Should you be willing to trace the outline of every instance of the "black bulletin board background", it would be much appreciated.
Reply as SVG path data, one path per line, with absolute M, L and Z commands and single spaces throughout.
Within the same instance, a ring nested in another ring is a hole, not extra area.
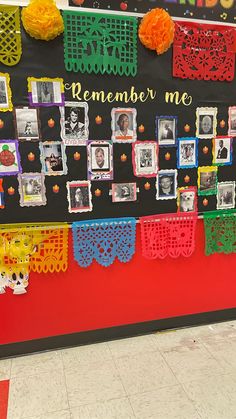
M 183 80 L 172 77 L 172 49 L 160 57 L 146 49 L 138 41 L 138 72 L 136 78 L 107 75 L 92 75 L 66 72 L 64 64 L 62 36 L 48 43 L 31 39 L 22 28 L 22 57 L 18 65 L 12 68 L 0 65 L 0 71 L 10 73 L 14 106 L 28 106 L 27 76 L 42 77 L 63 77 L 65 83 L 80 82 L 83 90 L 90 90 L 110 92 L 129 90 L 134 84 L 136 91 L 146 91 L 147 87 L 157 90 L 157 97 L 144 103 L 133 104 L 88 102 L 89 108 L 89 140 L 109 140 L 111 136 L 111 108 L 116 107 L 135 107 L 137 111 L 137 126 L 142 124 L 146 127 L 143 134 L 138 133 L 138 140 L 155 140 L 155 115 L 176 115 L 178 119 L 178 137 L 195 136 L 195 111 L 198 106 L 218 106 L 218 119 L 217 135 L 226 135 L 228 130 L 228 106 L 235 105 L 236 80 L 230 83 L 224 82 L 199 81 Z M 176 200 L 156 201 L 155 178 L 138 178 L 133 175 L 131 152 L 132 144 L 114 144 L 114 182 L 136 181 L 139 190 L 137 203 L 113 203 L 109 194 L 112 181 L 92 181 L 93 212 L 70 214 L 68 210 L 66 180 L 87 180 L 87 166 L 86 147 L 67 147 L 66 152 L 67 156 L 68 176 L 45 176 L 47 205 L 36 207 L 20 207 L 17 176 L 5 176 L 3 184 L 5 192 L 5 209 L 0 210 L 0 223 L 51 221 L 70 221 L 100 218 L 149 215 L 159 213 L 176 212 Z M 40 108 L 40 116 L 43 140 L 60 140 L 60 116 L 58 107 Z M 38 142 L 20 142 L 20 150 L 23 172 L 41 172 Z M 176 147 L 160 148 L 159 169 L 176 169 Z M 165 104 L 165 91 L 172 92 L 177 90 L 182 94 L 186 92 L 194 98 L 191 106 Z M 4 128 L 0 129 L 0 139 L 12 139 L 16 137 L 12 112 L 0 113 L 0 117 L 4 122 Z M 211 140 L 199 140 L 199 166 L 211 165 L 212 158 L 211 149 Z M 218 181 L 236 180 L 236 147 L 234 143 L 233 166 L 218 167 Z M 197 169 L 179 169 L 178 174 L 178 186 L 186 186 L 184 178 L 187 173 L 191 178 L 190 186 L 197 186 Z M 216 209 L 216 196 L 207 196 L 209 203 L 206 209 L 202 203 L 204 197 L 199 197 L 198 204 L 199 211 Z M 35 162 L 28 162 L 27 155 L 31 150 L 36 156 Z M 9 196 L 6 189 L 11 186 L 15 187 L 16 195 Z M 58 194 L 52 193 L 52 187 L 56 183 L 61 188 Z M 81 158 L 78 162 L 72 158 L 75 151 L 81 153 Z M 55 121 L 55 128 L 49 128 L 47 122 L 52 117 Z M 96 125 L 95 118 L 99 114 L 104 122 L 100 125 Z M 72 101 L 71 91 L 65 91 L 66 101 Z M 128 157 L 126 164 L 120 161 L 120 157 L 124 152 Z M 98 187 L 103 192 L 100 197 L 94 196 L 94 192 Z M 202 149 L 206 143 L 210 152 L 204 156 Z M 168 150 L 171 155 L 170 161 L 166 161 L 163 156 Z M 223 118 L 226 122 L 225 128 L 221 130 L 219 123 Z M 184 124 L 189 124 L 191 128 L 187 135 L 184 130 Z M 148 181 L 152 186 L 147 192 L 143 185 Z

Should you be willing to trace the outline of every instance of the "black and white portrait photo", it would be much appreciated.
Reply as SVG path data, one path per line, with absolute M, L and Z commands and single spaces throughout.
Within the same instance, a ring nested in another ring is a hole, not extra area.
M 8 100 L 7 87 L 7 83 L 6 78 L 0 75 L 0 108 L 8 108 Z
M 67 187 L 69 208 L 68 209 L 70 213 L 84 212 L 91 211 L 92 211 L 93 205 L 92 207 L 91 186 L 90 181 L 70 181 L 72 182 L 67 182 Z
M 88 165 L 88 178 L 91 180 L 113 180 L 113 146 L 112 141 L 88 141 L 87 147 Z
M 115 142 L 133 142 L 136 140 L 137 136 L 136 130 L 137 126 L 136 121 L 136 117 L 137 111 L 133 108 L 113 108 L 111 112 L 112 126 L 112 140 Z
M 156 198 L 157 200 L 166 199 L 172 199 L 177 197 L 177 170 L 173 169 L 175 170 L 160 170 L 158 173 L 156 183 L 156 191 L 157 189 Z
M 88 104 L 84 102 L 66 102 L 64 107 L 60 107 L 61 117 L 61 136 L 66 146 L 73 145 L 86 145 L 86 141 L 88 138 L 88 126 L 89 122 L 88 117 Z
M 51 79 L 47 78 L 37 79 L 32 77 L 28 77 L 28 81 L 29 99 L 31 106 L 41 106 L 64 105 L 64 90 L 63 79 Z
M 20 198 L 20 206 L 37 206 L 46 205 L 46 200 L 44 178 L 44 174 L 40 173 L 26 173 L 18 175 L 19 188 Z
M 213 141 L 213 160 L 214 164 L 224 165 L 231 164 L 232 162 L 232 153 L 231 146 L 232 138 L 230 137 L 216 137 Z
M 217 185 L 217 167 L 213 167 L 212 166 L 208 167 L 199 167 L 198 170 L 198 194 L 201 195 L 211 195 L 216 193 Z
M 228 113 L 229 119 L 228 117 L 229 124 L 228 131 L 228 135 L 236 136 L 236 106 L 231 106 L 233 107 L 229 107 L 228 112 Z
M 61 142 L 40 142 L 41 160 L 43 173 L 47 175 L 63 175 L 67 174 L 66 156 L 64 147 L 65 147 L 63 143 Z
M 112 186 L 112 202 L 129 202 L 136 201 L 137 199 L 137 192 L 136 183 L 113 183 Z
M 158 166 L 158 144 L 154 141 L 136 141 L 132 146 L 132 153 L 133 167 L 135 176 L 147 176 L 145 177 L 154 176 L 157 174 Z
M 178 168 L 186 168 L 197 167 L 198 162 L 197 159 L 197 138 L 186 138 L 188 139 L 183 138 L 179 138 L 178 141 L 178 155 L 177 164 Z
M 175 145 L 176 141 L 176 117 L 168 116 L 157 116 L 156 119 L 156 134 L 158 142 L 160 146 Z
M 216 118 L 217 114 L 217 108 L 197 108 L 196 113 L 196 137 L 201 138 L 207 139 L 211 139 L 216 136 L 216 130 L 217 122 Z
M 16 135 L 19 140 L 24 141 L 38 141 L 40 137 L 39 122 L 38 114 L 38 110 L 35 108 L 21 107 L 17 107 L 19 108 L 14 108 L 16 125 Z
M 217 185 L 217 209 L 227 209 L 234 208 L 235 206 L 235 183 L 234 181 L 230 181 L 228 182 L 219 182 Z

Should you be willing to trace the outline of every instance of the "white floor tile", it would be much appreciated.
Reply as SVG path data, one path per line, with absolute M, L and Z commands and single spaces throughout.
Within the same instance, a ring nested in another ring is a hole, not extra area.
M 148 352 L 152 352 L 157 350 L 157 344 L 153 338 L 152 335 L 144 335 L 146 336 L 141 336 L 124 339 L 108 342 L 108 345 L 114 358 L 119 358 L 125 356 L 132 356 L 136 354 Z
M 107 343 L 99 343 L 95 344 L 66 349 L 60 351 L 65 369 L 72 369 L 73 371 L 78 367 L 83 366 L 87 366 L 89 369 L 94 363 L 112 360 L 112 356 Z
M 115 360 L 115 362 L 127 394 L 130 395 L 142 392 L 149 391 L 166 386 L 177 384 L 176 379 L 158 351 L 149 353 L 139 354 L 132 357 L 123 357 Z
M 71 419 L 134 419 L 135 417 L 131 406 L 128 398 L 122 398 L 118 399 L 115 399 L 104 402 L 96 403 L 71 409 Z
M 4 360 L 0 360 L 0 380 L 6 380 L 10 378 L 11 368 L 12 360 L 8 359 Z
M 224 341 L 220 341 L 216 344 L 211 341 L 205 341 L 204 345 L 205 347 L 209 352 L 218 362 L 226 371 L 230 373 L 232 370 L 236 371 L 236 342 L 235 340 L 229 341 L 230 340 L 226 340 Z
M 18 419 L 36 415 L 46 415 L 52 412 L 69 409 L 65 384 L 64 373 L 52 371 L 47 373 L 31 376 L 30 377 L 14 378 L 10 380 L 9 404 L 8 409 L 8 419 Z
M 52 371 L 56 371 L 63 370 L 63 365 L 60 352 L 58 351 L 49 351 L 49 352 L 19 357 L 13 359 L 12 362 L 11 374 L 11 378 L 20 377 L 24 377 L 47 372 Z
M 180 385 L 175 385 L 177 386 L 167 387 L 150 392 L 135 395 L 129 397 L 132 406 L 137 419 L 200 419 L 200 417 L 184 391 Z
M 195 337 L 202 343 L 206 343 L 213 344 L 224 342 L 228 340 L 231 341 L 232 339 L 236 340 L 236 322 L 223 322 L 221 323 L 213 324 L 196 327 L 192 328 L 192 332 Z
M 173 330 L 155 333 L 153 336 L 160 351 L 164 351 L 173 350 L 176 346 L 179 350 L 180 347 L 184 348 L 187 347 L 191 349 L 199 346 L 200 342 L 198 340 L 193 334 L 192 329 L 186 328 L 188 329 Z
M 105 401 L 115 398 L 120 398 L 126 396 L 123 386 L 118 373 L 114 365 L 113 361 L 105 361 L 101 363 L 94 363 L 92 368 L 88 368 L 85 366 L 78 368 L 73 371 L 73 369 L 65 370 L 66 382 L 67 386 L 69 403 L 71 408 L 87 404 Z
M 71 419 L 71 415 L 70 410 L 61 410 L 63 411 L 52 412 L 37 416 L 33 416 L 27 417 L 27 419 Z M 26 419 L 25 418 L 21 418 L 24 419 Z M 8 419 L 10 419 L 9 417 Z

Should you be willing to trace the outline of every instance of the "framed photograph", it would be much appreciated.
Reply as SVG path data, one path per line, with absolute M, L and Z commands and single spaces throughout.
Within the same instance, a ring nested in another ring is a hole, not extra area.
M 188 187 L 178 188 L 178 194 L 177 198 L 178 212 L 197 212 L 197 188 L 192 186 Z
M 85 212 L 92 211 L 93 207 L 92 202 L 91 188 L 91 184 L 90 181 L 85 181 L 87 180 L 82 181 L 78 180 L 79 181 L 68 181 L 67 184 L 67 197 L 69 205 L 68 210 L 71 213 L 80 213 Z
M 235 183 L 234 181 L 231 181 L 227 182 L 219 182 L 217 186 L 217 209 L 230 209 L 235 207 Z
M 20 205 L 29 207 L 30 206 L 39 206 L 46 205 L 45 185 L 44 182 L 45 178 L 43 173 L 24 173 L 18 175 L 19 187 L 20 201 Z
M 38 141 L 41 137 L 40 131 L 39 116 L 38 109 L 34 108 L 24 107 L 14 107 L 15 122 L 16 132 L 16 136 L 19 141 Z
M 40 147 L 41 155 L 40 155 L 42 167 L 42 172 L 46 175 L 66 175 L 67 171 L 66 158 L 65 147 L 63 143 L 58 141 L 46 141 L 40 143 Z
M 172 169 L 168 170 L 160 170 L 158 173 L 156 181 L 156 199 L 159 200 L 175 199 L 177 196 L 177 170 L 175 169 Z
M 190 168 L 197 167 L 198 165 L 198 139 L 196 138 L 179 138 L 178 140 L 177 161 L 177 167 L 180 168 Z
M 52 106 L 54 105 L 59 106 L 63 106 L 65 101 L 64 96 L 64 86 L 62 78 L 40 78 L 28 77 L 28 86 L 29 102 L 31 106 Z
M 88 169 L 88 179 L 93 180 L 113 180 L 113 145 L 112 141 L 88 141 L 87 149 Z
M 156 136 L 159 146 L 175 146 L 176 144 L 177 132 L 177 117 L 175 116 L 156 116 Z
M 113 183 L 112 186 L 112 202 L 132 202 L 137 200 L 137 190 L 136 183 Z
M 213 164 L 218 165 L 228 165 L 232 164 L 232 138 L 230 137 L 225 137 L 221 136 L 223 137 L 217 137 L 213 139 L 213 145 L 212 149 L 213 159 Z
M 212 195 L 216 194 L 217 190 L 217 172 L 218 168 L 213 166 L 208 166 L 204 167 L 199 167 L 198 170 L 198 195 Z
M 65 102 L 65 107 L 60 107 L 61 119 L 61 137 L 63 141 L 66 146 L 71 146 L 86 145 L 86 141 L 88 140 L 89 133 L 88 126 L 89 128 L 88 108 L 88 104 L 85 102 Z
M 203 139 L 210 139 L 214 138 L 217 134 L 216 132 L 217 124 L 217 108 L 216 108 L 201 107 L 196 109 L 196 137 Z
M 16 140 L 1 140 L 0 143 L 0 176 L 15 175 L 22 172 L 22 170 L 20 160 L 20 156 L 18 148 L 18 141 Z
M 0 110 L 1 112 L 12 111 L 13 107 L 12 100 L 12 94 L 10 86 L 10 75 L 7 73 L 1 73 L 0 71 Z
M 111 112 L 111 119 L 112 137 L 112 141 L 122 143 L 127 142 L 125 143 L 133 142 L 137 139 L 137 135 L 136 131 L 137 127 L 136 118 L 137 112 L 135 108 L 113 108 Z
M 233 106 L 228 108 L 228 135 L 231 136 L 236 136 L 236 106 Z
M 154 141 L 137 141 L 132 144 L 132 159 L 133 165 L 134 175 L 138 177 L 152 177 L 156 176 L 158 169 L 158 144 Z

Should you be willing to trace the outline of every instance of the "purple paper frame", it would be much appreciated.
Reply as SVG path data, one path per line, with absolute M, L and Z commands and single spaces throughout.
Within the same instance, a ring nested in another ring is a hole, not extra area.
M 59 106 L 64 106 L 65 104 L 65 94 L 63 93 L 61 93 L 61 97 L 62 101 L 60 102 L 51 102 L 47 103 L 33 102 L 32 99 L 32 94 L 30 91 L 28 94 L 29 101 L 29 105 L 33 107 L 42 107 Z
M 21 160 L 19 150 L 19 144 L 17 140 L 0 140 L 0 154 L 2 150 L 1 147 L 1 145 L 8 144 L 14 144 L 15 146 L 16 154 L 16 158 L 18 166 L 18 170 L 9 172 L 9 173 L 1 171 L 1 164 L 0 167 L 0 176 L 8 176 L 17 175 L 20 173 L 22 173 Z M 10 165 L 9 167 L 11 167 Z

